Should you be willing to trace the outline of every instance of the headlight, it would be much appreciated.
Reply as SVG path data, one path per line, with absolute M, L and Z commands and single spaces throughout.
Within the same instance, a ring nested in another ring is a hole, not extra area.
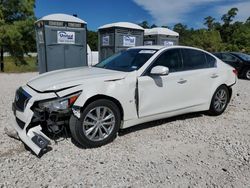
M 51 111 L 55 111 L 66 110 L 70 108 L 74 103 L 77 99 L 81 93 L 75 93 L 77 94 L 70 95 L 66 97 L 56 99 L 42 102 L 38 103 L 38 106 L 42 109 L 49 109 Z

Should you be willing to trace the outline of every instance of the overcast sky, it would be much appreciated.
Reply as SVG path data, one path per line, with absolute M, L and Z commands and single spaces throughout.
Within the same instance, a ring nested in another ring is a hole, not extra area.
M 250 0 L 104 0 L 106 1 L 100 0 L 37 0 L 35 12 L 38 19 L 39 18 L 48 14 L 56 13 L 77 14 L 82 19 L 88 22 L 88 28 L 91 30 L 97 30 L 98 27 L 107 23 L 122 21 L 126 21 L 138 23 L 146 19 L 151 24 L 155 23 L 160 26 L 163 25 L 167 25 L 171 27 L 175 24 L 180 22 L 185 24 L 189 27 L 198 28 L 203 27 L 204 17 L 211 16 L 215 17 L 217 21 L 220 21 L 221 16 L 227 12 L 231 7 L 237 7 L 239 10 L 236 20 L 239 21 L 245 21 L 250 15 Z

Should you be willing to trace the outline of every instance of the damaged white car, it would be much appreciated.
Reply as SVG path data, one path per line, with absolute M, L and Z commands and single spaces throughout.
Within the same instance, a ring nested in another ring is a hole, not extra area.
M 19 88 L 16 92 L 15 100 L 13 104 L 13 109 L 16 119 L 14 127 L 17 132 L 20 139 L 39 156 L 44 151 L 49 143 L 50 138 L 45 133 L 46 131 L 55 135 L 59 133 L 68 125 L 72 136 L 79 144 L 85 147 L 96 147 L 101 146 L 110 142 L 115 138 L 119 129 L 123 129 L 141 123 L 182 114 L 199 111 L 208 111 L 213 115 L 219 115 L 224 112 L 229 102 L 232 95 L 233 86 L 235 85 L 237 78 L 235 69 L 227 65 L 208 52 L 196 48 L 177 46 L 172 47 L 154 46 L 144 46 L 131 48 L 107 59 L 93 67 L 86 67 L 60 70 L 43 74 L 29 81 L 26 85 Z

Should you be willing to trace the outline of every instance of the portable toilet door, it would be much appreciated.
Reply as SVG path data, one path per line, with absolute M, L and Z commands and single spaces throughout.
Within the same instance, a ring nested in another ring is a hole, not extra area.
M 37 45 L 39 68 L 39 72 L 42 73 L 55 70 L 67 68 L 78 67 L 87 65 L 87 54 L 86 31 L 86 22 L 76 17 L 70 15 L 62 14 L 54 14 L 43 17 L 36 22 L 36 31 Z
M 111 56 L 116 53 L 123 51 L 130 47 L 138 46 L 142 46 L 143 44 L 143 39 L 144 29 L 138 25 L 132 23 L 126 22 L 116 22 L 118 23 L 113 23 L 104 25 L 98 28 L 98 39 L 99 61 L 101 61 Z

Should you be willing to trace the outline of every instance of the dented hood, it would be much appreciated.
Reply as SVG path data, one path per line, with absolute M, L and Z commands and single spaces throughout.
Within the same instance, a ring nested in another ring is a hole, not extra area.
M 91 80 L 92 84 L 94 82 L 102 81 L 111 80 L 123 79 L 129 73 L 125 72 L 117 71 L 100 68 L 90 67 L 77 67 L 79 68 L 64 69 L 43 74 L 36 77 L 28 82 L 27 85 L 36 90 L 41 92 L 50 91 L 55 91 L 60 90 L 66 88 L 72 87 L 86 83 L 86 82 Z

